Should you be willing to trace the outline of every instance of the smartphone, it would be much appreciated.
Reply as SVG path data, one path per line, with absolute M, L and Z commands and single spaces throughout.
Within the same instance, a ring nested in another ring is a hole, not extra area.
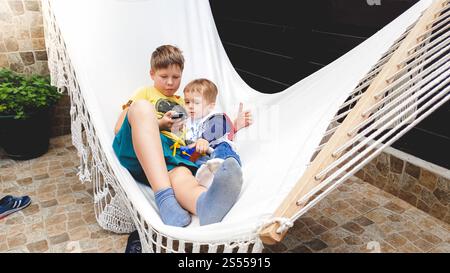
M 179 112 L 177 112 L 171 115 L 172 120 L 173 119 L 178 119 L 183 118 L 184 114 L 185 113 Z

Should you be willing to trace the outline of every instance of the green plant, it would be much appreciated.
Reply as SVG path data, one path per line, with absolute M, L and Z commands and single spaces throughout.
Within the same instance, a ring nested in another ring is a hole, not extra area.
M 57 90 L 56 87 L 51 86 L 49 77 L 39 76 L 40 75 L 24 76 L 8 69 L 0 69 L 0 115 L 12 115 L 17 119 L 27 118 L 29 114 L 45 109 L 57 102 L 61 95 Z

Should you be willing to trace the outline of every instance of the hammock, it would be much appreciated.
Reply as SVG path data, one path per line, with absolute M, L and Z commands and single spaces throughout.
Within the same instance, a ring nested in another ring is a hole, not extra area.
M 94 204 L 97 221 L 105 229 L 120 233 L 128 233 L 137 229 L 145 252 L 261 252 L 263 247 L 262 241 L 269 243 L 280 241 L 293 222 L 332 190 L 376 156 L 386 147 L 449 99 L 449 62 L 448 1 L 422 0 L 376 34 L 334 62 L 278 94 L 262 94 L 247 86 L 233 68 L 221 44 L 207 0 L 166 0 L 162 1 L 104 0 L 92 1 L 82 0 L 60 1 L 43 0 L 46 42 L 52 83 L 62 91 L 67 90 L 71 100 L 72 139 L 80 158 L 79 178 L 82 182 L 92 181 L 94 190 Z M 253 110 L 255 123 L 237 134 L 235 139 L 243 164 L 244 183 L 239 199 L 221 223 L 200 227 L 195 216 L 190 226 L 181 228 L 164 225 L 158 214 L 151 189 L 137 184 L 127 170 L 120 165 L 112 149 L 113 127 L 123 104 L 137 87 L 152 84 L 148 76 L 150 52 L 161 44 L 174 44 L 183 50 L 186 61 L 181 87 L 194 78 L 209 78 L 219 86 L 218 109 L 234 116 L 240 101 Z

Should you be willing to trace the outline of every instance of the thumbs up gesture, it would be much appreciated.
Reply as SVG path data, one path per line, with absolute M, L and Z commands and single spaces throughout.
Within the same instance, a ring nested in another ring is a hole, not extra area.
M 236 118 L 234 121 L 234 126 L 236 131 L 238 131 L 243 128 L 250 126 L 253 122 L 253 120 L 251 112 L 248 110 L 243 111 L 243 103 L 240 103 L 238 113 Z

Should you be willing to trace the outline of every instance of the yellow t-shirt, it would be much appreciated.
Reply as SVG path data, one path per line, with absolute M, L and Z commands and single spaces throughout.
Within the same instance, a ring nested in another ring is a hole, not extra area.
M 180 96 L 176 96 L 176 95 L 170 97 L 166 96 L 154 87 L 153 86 L 149 86 L 147 87 L 143 87 L 138 89 L 131 98 L 129 102 L 130 103 L 137 100 L 142 99 L 149 101 L 151 103 L 156 106 L 157 102 L 161 100 L 168 100 L 176 103 L 180 105 L 180 106 L 184 106 L 184 101 Z M 157 117 L 160 118 L 164 115 L 161 113 L 156 109 L 157 111 Z

